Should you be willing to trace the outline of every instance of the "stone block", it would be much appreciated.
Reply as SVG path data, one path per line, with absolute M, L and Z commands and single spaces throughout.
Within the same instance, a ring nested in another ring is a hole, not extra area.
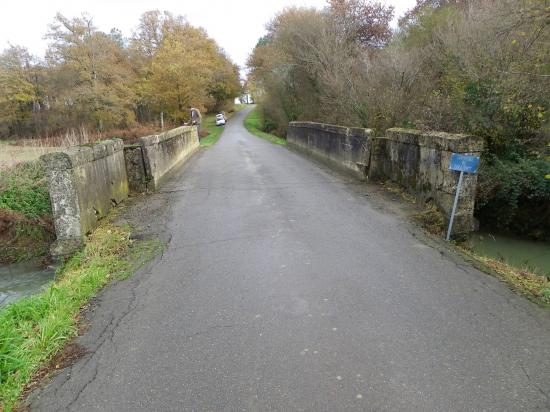
M 197 127 L 193 126 L 183 126 L 158 135 L 147 136 L 140 139 L 140 143 L 142 150 L 146 175 L 148 183 L 148 187 L 153 190 L 157 189 L 173 170 L 177 166 L 183 163 L 194 153 L 199 149 L 199 141 Z
M 367 167 L 370 156 L 370 148 L 369 141 L 372 134 L 372 130 L 359 128 L 351 128 L 340 126 L 311 122 L 290 122 L 287 134 L 287 141 L 290 147 L 300 150 L 323 161 L 326 161 L 339 168 L 350 172 L 360 178 L 365 178 L 365 171 Z
M 386 137 L 371 137 L 372 132 L 368 129 L 360 129 L 310 122 L 291 122 L 288 129 L 287 140 L 290 146 L 301 150 L 318 158 L 329 160 L 333 164 L 353 171 L 373 181 L 390 180 L 400 185 L 417 198 L 419 205 L 432 200 L 446 218 L 450 216 L 459 173 L 449 170 L 450 161 L 452 153 L 466 153 L 476 155 L 481 155 L 484 145 L 483 139 L 470 135 L 435 132 L 426 132 L 410 129 L 394 128 L 387 130 Z M 473 231 L 478 225 L 473 215 L 477 183 L 477 175 L 466 175 L 460 197 L 455 228 L 455 233 Z
M 110 209 L 128 197 L 128 182 L 122 149 L 122 141 L 118 139 L 101 142 L 92 146 L 71 147 L 60 152 L 47 154 L 41 157 L 46 170 L 52 206 L 53 218 L 57 239 L 50 250 L 53 256 L 69 255 L 83 245 L 85 235 L 95 228 L 102 217 L 106 216 Z

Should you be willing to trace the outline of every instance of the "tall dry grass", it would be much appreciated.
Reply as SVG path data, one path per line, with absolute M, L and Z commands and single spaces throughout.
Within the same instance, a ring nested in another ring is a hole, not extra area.
M 136 142 L 140 137 L 158 133 L 160 132 L 160 128 L 154 124 L 140 124 L 131 128 L 125 129 L 114 129 L 101 132 L 97 131 L 91 131 L 84 127 L 77 129 L 70 129 L 62 134 L 33 138 L 22 138 L 0 144 L 0 170 L 4 170 L 12 168 L 18 164 L 31 161 L 37 160 L 41 155 L 68 147 L 88 144 L 111 138 L 120 138 L 129 144 Z M 165 131 L 175 125 L 169 124 L 165 124 Z

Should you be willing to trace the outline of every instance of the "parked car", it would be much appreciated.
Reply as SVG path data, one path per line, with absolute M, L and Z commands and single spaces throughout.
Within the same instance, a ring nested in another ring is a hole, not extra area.
M 225 125 L 227 120 L 224 114 L 220 113 L 216 115 L 216 124 L 217 126 L 221 126 Z

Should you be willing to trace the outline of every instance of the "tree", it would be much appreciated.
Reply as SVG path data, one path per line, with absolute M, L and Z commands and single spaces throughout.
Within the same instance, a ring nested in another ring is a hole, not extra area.
M 124 127 L 133 123 L 134 117 L 131 104 L 132 100 L 132 92 L 130 85 L 132 74 L 128 55 L 115 32 L 108 35 L 96 29 L 90 16 L 84 15 L 79 18 L 69 19 L 58 13 L 47 37 L 52 41 L 47 52 L 47 59 L 52 71 L 52 77 L 56 78 L 53 92 L 56 96 L 57 110 L 68 108 L 68 114 L 74 127 L 89 123 L 100 130 L 113 126 Z
M 180 123 L 186 120 L 188 115 L 187 108 L 191 105 L 203 110 L 208 108 L 217 109 L 227 101 L 237 97 L 241 92 L 237 67 L 232 64 L 219 48 L 214 41 L 207 36 L 204 30 L 195 28 L 186 23 L 182 23 L 173 27 L 165 33 L 161 43 L 153 56 L 151 66 L 151 75 L 148 81 L 148 94 L 154 96 L 158 110 L 167 112 L 174 121 Z
M 178 123 L 186 120 L 188 105 L 192 104 L 204 110 L 227 110 L 234 99 L 242 93 L 238 67 L 232 63 L 225 53 L 203 30 L 191 26 L 183 17 L 155 10 L 143 14 L 132 38 L 126 39 L 116 27 L 107 33 L 97 30 L 90 15 L 71 18 L 57 14 L 46 36 L 49 42 L 44 62 L 34 58 L 23 48 L 11 47 L 0 54 L 0 137 L 11 136 L 21 137 L 57 134 L 78 130 L 82 136 L 88 132 L 103 134 L 107 129 L 128 128 L 138 122 L 147 123 L 158 120 L 164 111 L 168 119 Z
M 32 125 L 32 113 L 40 109 L 40 102 L 36 85 L 33 81 L 34 68 L 31 56 L 25 48 L 15 46 L 11 46 L 0 55 L 0 123 L 5 134 L 10 135 L 16 135 L 26 132 Z
M 390 24 L 394 14 L 394 8 L 391 6 L 385 6 L 380 2 L 376 2 L 369 0 L 328 0 L 330 12 L 335 20 L 338 26 L 349 41 L 358 42 L 365 47 L 373 47 L 378 48 L 384 46 L 390 39 L 392 35 Z

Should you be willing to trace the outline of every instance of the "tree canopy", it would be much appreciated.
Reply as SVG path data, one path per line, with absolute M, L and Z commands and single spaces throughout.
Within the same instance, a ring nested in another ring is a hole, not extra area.
M 221 110 L 242 93 L 238 68 L 218 45 L 202 29 L 194 27 L 181 16 L 156 10 L 143 13 L 132 36 L 126 39 L 119 30 L 113 29 L 107 33 L 97 29 L 91 16 L 84 14 L 80 17 L 70 18 L 58 13 L 55 17 L 46 36 L 50 43 L 43 59 L 31 56 L 25 48 L 13 46 L 0 53 L 0 137 L 39 137 L 82 128 L 100 132 L 112 128 L 123 129 L 141 123 L 157 121 L 161 112 L 176 125 L 185 121 L 188 115 L 187 107 L 193 105 L 203 110 Z

